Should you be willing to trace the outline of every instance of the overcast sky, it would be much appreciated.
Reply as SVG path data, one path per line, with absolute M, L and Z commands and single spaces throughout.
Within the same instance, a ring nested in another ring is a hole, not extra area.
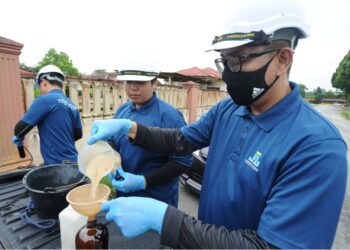
M 201 68 L 208 67 L 215 68 L 214 59 L 218 57 L 218 52 L 203 52 L 210 47 L 214 35 L 219 35 L 233 9 L 240 4 L 241 0 L 101 0 L 0 0 L 1 13 L 0 18 L 0 36 L 22 43 L 24 47 L 19 61 L 29 66 L 35 66 L 44 56 L 50 48 L 67 53 L 75 66 L 80 72 L 89 73 L 96 69 L 104 69 L 112 71 L 132 62 L 142 62 L 151 61 L 157 64 L 161 71 L 176 71 L 196 66 Z M 304 0 L 305 11 L 311 28 L 311 37 L 300 41 L 295 53 L 295 59 L 290 78 L 291 80 L 305 84 L 311 91 L 318 86 L 324 89 L 331 89 L 331 76 L 350 48 L 350 0 Z

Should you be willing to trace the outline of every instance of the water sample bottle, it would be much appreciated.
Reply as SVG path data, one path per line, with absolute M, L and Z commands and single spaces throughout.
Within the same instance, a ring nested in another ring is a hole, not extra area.
M 101 223 L 97 223 L 95 218 L 95 220 L 88 220 L 86 225 L 80 229 L 76 235 L 75 240 L 75 245 L 76 249 L 108 249 L 109 237 L 108 231 L 107 227 L 103 224 Z

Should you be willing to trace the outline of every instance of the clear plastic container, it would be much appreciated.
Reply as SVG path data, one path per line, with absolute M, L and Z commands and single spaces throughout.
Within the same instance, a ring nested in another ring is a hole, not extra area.
M 103 141 L 100 141 L 92 145 L 84 145 L 78 153 L 78 165 L 81 172 L 90 179 L 92 185 L 91 190 L 91 200 L 96 196 L 97 187 L 102 178 L 111 172 L 116 170 L 121 164 L 121 159 L 119 154 L 107 143 Z
M 117 151 L 116 151 L 107 143 L 103 141 L 99 141 L 92 145 L 85 144 L 79 151 L 78 154 L 78 163 L 79 169 L 84 175 L 88 176 L 88 167 L 95 164 L 98 169 L 104 169 L 100 171 L 104 174 L 103 176 L 107 175 L 110 172 L 117 169 L 121 164 L 121 160 L 120 156 Z M 106 158 L 109 160 L 103 161 L 109 164 L 102 164 L 102 161 Z

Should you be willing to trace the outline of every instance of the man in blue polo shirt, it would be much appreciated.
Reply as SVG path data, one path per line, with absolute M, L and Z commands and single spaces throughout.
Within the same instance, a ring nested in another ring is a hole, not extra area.
M 178 201 L 178 176 L 182 173 L 188 170 L 192 162 L 192 155 L 176 156 L 172 155 L 155 153 L 132 145 L 126 135 L 117 135 L 108 141 L 113 148 L 117 150 L 121 156 L 122 162 L 122 167 L 117 170 L 122 179 L 116 180 L 112 177 L 112 183 L 118 189 L 117 197 L 126 196 L 138 196 L 151 197 L 177 207 Z M 123 118 L 132 120 L 138 123 L 150 126 L 165 128 L 179 128 L 185 126 L 186 124 L 181 113 L 169 104 L 159 99 L 156 94 L 157 78 L 158 73 L 153 70 L 150 66 L 145 65 L 139 66 L 138 65 L 118 72 L 117 80 L 125 82 L 125 90 L 129 100 L 116 111 L 115 118 L 119 119 Z
M 346 144 L 334 125 L 316 111 L 300 97 L 298 85 L 289 81 L 289 73 L 293 60 L 293 53 L 299 39 L 307 37 L 308 27 L 304 20 L 302 8 L 294 1 L 260 1 L 252 5 L 237 7 L 234 17 L 227 29 L 222 35 L 215 37 L 211 49 L 220 52 L 220 58 L 215 61 L 225 83 L 230 97 L 220 102 L 194 123 L 181 129 L 165 130 L 144 126 L 126 119 L 116 120 L 112 123 L 97 124 L 96 133 L 89 138 L 88 143 L 92 143 L 111 134 L 128 134 L 134 145 L 163 153 L 183 154 L 210 145 L 202 186 L 199 208 L 198 220 L 170 206 L 155 200 L 137 197 L 116 199 L 103 204 L 102 210 L 107 212 L 106 218 L 120 227 L 124 235 L 134 237 L 150 229 L 154 230 L 161 234 L 161 244 L 176 248 L 320 248 L 331 248 L 335 235 L 345 194 L 347 174 Z M 109 133 L 99 133 L 105 130 Z
M 62 90 L 64 82 L 64 74 L 59 68 L 53 65 L 47 65 L 40 70 L 36 77 L 35 87 L 40 90 L 41 95 L 35 99 L 30 107 L 19 122 L 16 124 L 14 133 L 13 142 L 20 148 L 23 144 L 24 137 L 34 126 L 38 126 L 40 138 L 40 149 L 45 165 L 52 164 L 58 164 L 67 161 L 77 162 L 77 151 L 75 147 L 75 141 L 82 137 L 82 127 L 79 110 L 70 99 L 65 96 Z

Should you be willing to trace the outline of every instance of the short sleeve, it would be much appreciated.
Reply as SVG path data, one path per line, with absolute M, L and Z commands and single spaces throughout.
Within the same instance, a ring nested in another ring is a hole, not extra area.
M 48 113 L 50 108 L 48 104 L 43 97 L 44 96 L 40 96 L 34 100 L 32 104 L 28 110 L 24 115 L 22 118 L 22 120 L 32 126 L 35 126 L 40 123 L 47 114 Z
M 210 142 L 214 125 L 216 113 L 217 112 L 219 103 L 213 107 L 206 113 L 201 116 L 200 119 L 190 125 L 186 126 L 182 128 L 181 129 L 182 134 L 184 135 L 186 139 L 199 148 L 202 148 L 208 146 Z
M 165 119 L 165 123 L 163 125 L 164 128 L 180 128 L 186 126 L 186 123 L 184 119 L 182 114 L 178 111 L 176 109 L 176 116 L 170 113 L 168 114 L 172 116 L 167 118 L 169 119 Z M 185 166 L 190 167 L 192 163 L 193 158 L 192 155 L 179 156 L 171 155 L 169 156 L 169 160 L 172 160 L 177 162 Z

